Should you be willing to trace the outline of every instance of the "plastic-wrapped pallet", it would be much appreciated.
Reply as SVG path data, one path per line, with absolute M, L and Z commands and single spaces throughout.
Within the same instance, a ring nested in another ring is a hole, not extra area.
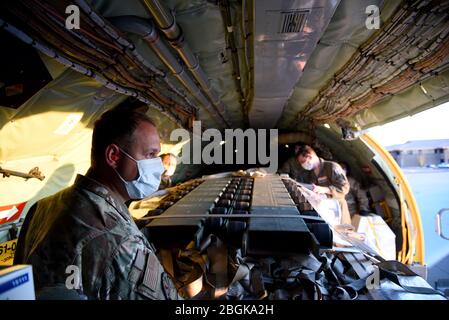
M 371 214 L 373 215 L 362 216 L 357 214 L 352 217 L 352 223 L 357 233 L 365 234 L 365 238 L 364 242 L 373 249 L 386 260 L 396 260 L 396 254 L 395 235 L 383 219 L 379 215 Z

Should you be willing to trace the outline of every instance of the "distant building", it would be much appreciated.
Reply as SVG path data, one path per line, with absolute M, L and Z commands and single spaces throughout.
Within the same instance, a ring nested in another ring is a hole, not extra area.
M 441 163 L 449 163 L 449 139 L 439 139 L 437 140 L 422 140 L 410 141 L 403 144 L 393 145 L 386 148 L 389 151 L 400 167 L 424 167 L 430 165 L 437 165 Z

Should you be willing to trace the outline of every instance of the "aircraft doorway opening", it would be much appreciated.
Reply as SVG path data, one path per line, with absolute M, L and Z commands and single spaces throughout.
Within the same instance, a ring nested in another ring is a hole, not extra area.
M 412 191 L 415 196 L 422 223 L 423 241 L 426 257 L 425 261 L 428 268 L 428 280 L 434 287 L 438 287 L 437 283 L 449 278 L 449 248 L 445 239 L 441 238 L 436 230 L 436 214 L 448 205 L 447 201 L 449 186 L 449 132 L 447 128 L 447 120 L 449 116 L 449 103 L 443 103 L 436 107 L 384 125 L 370 129 L 369 133 L 379 141 L 389 152 L 391 156 L 404 173 Z M 440 219 L 441 225 L 440 233 L 448 228 L 444 224 L 445 219 L 443 214 Z

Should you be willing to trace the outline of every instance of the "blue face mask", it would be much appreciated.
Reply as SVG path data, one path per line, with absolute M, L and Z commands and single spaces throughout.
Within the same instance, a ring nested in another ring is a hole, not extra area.
M 121 152 L 122 152 L 131 159 L 136 162 L 139 175 L 136 180 L 128 181 L 124 180 L 121 176 L 116 169 L 116 172 L 120 178 L 124 183 L 129 196 L 132 199 L 142 199 L 150 195 L 158 190 L 162 173 L 163 173 L 164 169 L 161 158 L 160 157 L 149 159 L 137 160 L 135 159 L 122 149 L 120 148 Z

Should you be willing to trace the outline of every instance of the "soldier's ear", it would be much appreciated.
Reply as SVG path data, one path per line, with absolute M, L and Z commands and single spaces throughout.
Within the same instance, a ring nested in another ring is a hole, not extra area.
M 115 169 L 115 167 L 116 169 L 118 164 L 117 164 L 120 159 L 121 154 L 120 153 L 120 148 L 115 144 L 111 144 L 107 146 L 105 150 L 105 160 L 108 165 Z

